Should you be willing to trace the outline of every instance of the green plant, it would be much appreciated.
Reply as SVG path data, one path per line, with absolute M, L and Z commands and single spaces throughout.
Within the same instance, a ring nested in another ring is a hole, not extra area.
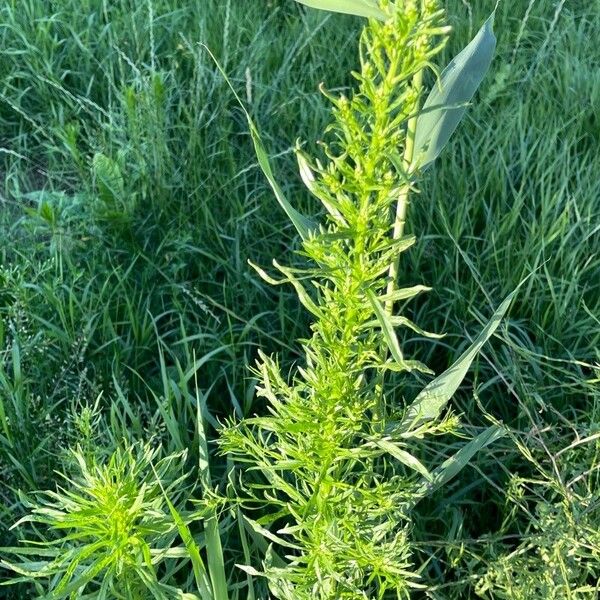
M 221 539 L 222 529 L 233 529 L 235 522 L 220 522 L 219 499 L 212 491 L 213 482 L 203 414 L 207 415 L 204 397 L 200 395 L 195 381 L 196 396 L 189 391 L 189 381 L 201 365 L 186 346 L 185 356 L 194 364 L 185 368 L 175 359 L 177 378 L 168 373 L 162 348 L 159 352 L 162 366 L 163 396 L 153 395 L 157 408 L 137 415 L 117 384 L 117 400 L 111 404 L 109 420 L 99 412 L 100 398 L 91 406 L 73 406 L 71 420 L 80 446 L 64 457 L 63 483 L 55 491 L 21 494 L 21 503 L 29 512 L 12 527 L 19 533 L 20 546 L 0 548 L 3 567 L 18 575 L 6 584 L 33 583 L 40 598 L 118 598 L 132 600 L 138 598 L 224 600 L 238 597 L 230 594 Z M 177 429 L 177 418 L 189 418 L 190 428 Z M 136 441 L 152 432 L 148 443 Z
M 246 468 L 243 483 L 245 509 L 259 515 L 256 522 L 246 517 L 257 533 L 271 542 L 261 572 L 247 565 L 248 573 L 265 575 L 275 597 L 289 600 L 405 597 L 421 584 L 412 558 L 410 536 L 411 514 L 416 504 L 455 476 L 476 452 L 502 435 L 502 429 L 492 425 L 435 468 L 427 468 L 418 455 L 434 461 L 427 439 L 460 431 L 455 416 L 439 417 L 464 377 L 475 355 L 496 329 L 513 296 L 507 298 L 477 340 L 448 371 L 427 385 L 410 405 L 395 405 L 386 391 L 385 374 L 432 373 L 422 362 L 406 358 L 394 330 L 404 328 L 426 337 L 435 337 L 393 310 L 397 302 L 411 300 L 427 287 L 396 288 L 400 255 L 416 241 L 404 233 L 408 204 L 419 174 L 434 161 L 448 141 L 491 62 L 495 44 L 490 18 L 471 43 L 442 74 L 426 102 L 422 103 L 424 74 L 444 45 L 447 32 L 437 1 L 344 3 L 332 1 L 306 4 L 374 17 L 365 28 L 361 40 L 357 91 L 350 99 L 326 94 L 333 104 L 332 142 L 324 146 L 327 163 L 311 162 L 300 148 L 297 152 L 302 180 L 326 210 L 326 224 L 319 226 L 293 209 L 275 180 L 254 123 L 248 118 L 259 162 L 277 198 L 302 237 L 302 255 L 315 266 L 294 269 L 273 262 L 284 278 L 277 281 L 255 266 L 262 278 L 275 285 L 291 283 L 314 320 L 311 338 L 303 342 L 304 362 L 287 382 L 275 360 L 262 352 L 256 371 L 260 395 L 266 399 L 269 415 L 230 423 L 221 432 L 221 448 Z M 278 545 L 289 553 L 286 561 L 279 555 Z
M 331 116 L 327 100 L 314 83 L 324 81 L 335 96 L 351 87 L 361 19 L 306 9 L 290 0 L 149 0 L 135 3 L 128 0 L 8 0 L 0 4 L 0 130 L 0 262 L 0 504 L 0 546 L 19 546 L 18 539 L 49 540 L 53 534 L 42 526 L 8 529 L 26 510 L 16 493 L 67 486 L 56 470 L 76 478 L 77 466 L 66 448 L 80 443 L 84 454 L 103 463 L 123 440 L 153 439 L 165 455 L 189 448 L 189 469 L 195 464 L 194 400 L 187 395 L 192 350 L 202 359 L 199 380 L 206 393 L 209 438 L 216 419 L 262 413 L 266 409 L 247 370 L 259 346 L 267 355 L 276 350 L 280 370 L 287 382 L 291 364 L 304 364 L 298 339 L 310 336 L 309 317 L 289 285 L 274 287 L 254 276 L 246 258 L 262 266 L 298 246 L 294 226 L 269 202 L 270 192 L 246 138 L 243 116 L 198 40 L 212 49 L 243 96 L 276 165 L 282 191 L 299 213 L 313 214 L 315 202 L 296 175 L 292 141 L 301 122 L 303 139 L 317 140 Z M 570 587 L 583 598 L 594 598 L 598 567 L 593 496 L 582 490 L 565 495 L 562 485 L 591 470 L 589 488 L 597 490 L 598 459 L 591 453 L 564 452 L 566 430 L 582 441 L 597 431 L 600 291 L 599 219 L 600 45 L 600 0 L 553 2 L 502 0 L 495 15 L 501 38 L 490 78 L 448 150 L 412 192 L 406 233 L 418 232 L 419 242 L 402 256 L 398 287 L 435 283 L 433 290 L 398 308 L 421 328 L 448 334 L 438 343 L 424 343 L 419 333 L 403 331 L 402 352 L 441 372 L 462 353 L 495 304 L 535 269 L 512 306 L 510 328 L 484 350 L 451 403 L 469 437 L 490 425 L 486 413 L 501 419 L 535 456 L 535 464 L 506 436 L 410 513 L 411 560 L 427 590 L 414 596 L 458 600 L 474 596 L 547 599 L 549 587 L 558 597 Z M 269 544 L 249 521 L 239 530 L 236 509 L 222 512 L 216 504 L 230 598 L 266 599 L 265 580 L 236 571 L 235 562 L 257 567 Z M 444 4 L 453 32 L 437 64 L 456 54 L 497 1 L 446 0 Z M 463 445 L 464 437 L 413 439 L 406 449 L 428 467 L 447 459 Z M 423 378 L 386 375 L 385 402 L 399 408 L 412 399 Z M 20 585 L 0 587 L 2 600 L 36 597 L 36 587 L 27 579 Z M 213 486 L 226 486 L 225 466 L 209 442 Z M 176 584 L 187 594 L 198 589 L 191 569 L 181 569 Z M 204 559 L 204 526 L 196 522 L 188 525 Z M 347 9 L 362 2 L 306 0 Z M 190 504 L 175 506 L 187 524 Z M 15 575 L 0 566 L 0 582 Z M 245 514 L 260 522 L 261 508 Z M 89 428 L 101 412 L 103 426 Z M 156 330 L 164 352 L 157 351 Z
M 156 598 L 166 598 L 169 587 L 159 582 L 158 573 L 161 565 L 170 560 L 170 551 L 178 531 L 169 517 L 160 481 L 169 479 L 165 492 L 176 501 L 185 478 L 181 473 L 183 455 L 173 455 L 157 461 L 158 451 L 138 444 L 133 447 L 118 448 L 106 462 L 86 459 L 80 451 L 74 452 L 78 473 L 72 478 L 66 478 L 67 487 L 39 495 L 34 502 L 22 499 L 32 513 L 21 519 L 17 526 L 28 523 L 41 532 L 42 541 L 38 545 L 32 541 L 26 546 L 11 550 L 24 560 L 3 564 L 28 580 L 36 581 L 38 592 L 54 598 L 71 598 L 75 594 L 104 598 L 147 598 L 149 593 Z
M 565 436 L 549 431 L 543 432 L 532 430 L 526 440 L 521 436 L 515 437 L 515 443 L 527 463 L 531 465 L 534 475 L 526 477 L 512 474 L 507 490 L 503 525 L 496 539 L 484 542 L 482 568 L 475 587 L 476 594 L 483 598 L 506 600 L 548 599 L 591 600 L 597 597 L 600 590 L 600 532 L 598 525 L 600 518 L 600 427 L 598 398 L 588 411 L 567 428 L 568 439 L 573 436 L 571 442 L 565 446 Z M 511 530 L 517 526 L 519 543 L 515 546 L 509 543 Z M 545 464 L 549 453 L 552 457 L 551 468 Z M 474 560 L 480 562 L 475 552 Z

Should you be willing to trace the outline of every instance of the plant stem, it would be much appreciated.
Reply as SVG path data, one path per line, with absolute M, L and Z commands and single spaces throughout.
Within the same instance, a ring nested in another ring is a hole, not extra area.
M 403 237 L 409 203 L 410 185 L 414 155 L 414 146 L 421 92 L 423 85 L 423 69 L 419 69 L 413 78 L 412 86 L 416 96 L 415 107 L 415 115 L 408 121 L 407 128 L 407 135 L 404 156 L 404 163 L 406 182 L 400 191 L 396 209 L 396 215 L 392 237 L 394 241 L 398 240 Z M 389 267 L 388 278 L 387 295 L 391 295 L 395 290 L 399 267 L 400 256 L 397 256 Z M 393 299 L 389 299 L 386 303 L 385 308 L 389 315 L 393 314 L 394 303 Z

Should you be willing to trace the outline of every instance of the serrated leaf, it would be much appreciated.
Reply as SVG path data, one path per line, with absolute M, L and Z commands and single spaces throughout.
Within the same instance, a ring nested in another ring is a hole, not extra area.
M 493 31 L 495 11 L 485 23 L 470 44 L 454 58 L 444 71 L 428 97 L 418 118 L 415 139 L 415 166 L 424 169 L 437 158 L 458 126 L 466 111 L 466 105 L 470 102 L 488 70 L 492 61 L 496 46 L 496 38 Z
M 476 355 L 497 329 L 518 290 L 518 288 L 507 297 L 494 314 L 486 326 L 473 343 L 450 368 L 427 385 L 418 395 L 407 411 L 401 426 L 406 430 L 415 428 L 428 421 L 437 418 L 441 412 L 461 384 Z
M 379 6 L 376 0 L 297 0 L 295 1 L 312 8 L 334 12 L 348 14 L 368 18 L 373 18 L 382 21 L 386 21 L 388 17 L 384 11 Z
M 477 452 L 484 448 L 505 435 L 505 430 L 501 427 L 494 425 L 484 431 L 469 442 L 453 455 L 432 471 L 432 479 L 428 481 L 423 482 L 416 493 L 418 499 L 424 498 L 443 486 L 457 475 L 470 461 Z

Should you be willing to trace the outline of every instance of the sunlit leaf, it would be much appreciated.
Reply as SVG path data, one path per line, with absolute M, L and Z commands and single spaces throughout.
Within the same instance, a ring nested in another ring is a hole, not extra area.
M 384 22 L 388 17 L 385 13 L 379 6 L 376 0 L 296 0 L 296 1 L 309 7 L 334 12 L 348 14 L 363 17 L 377 19 Z
M 494 12 L 467 47 L 454 58 L 442 74 L 425 103 L 421 114 L 418 119 L 415 140 L 415 165 L 423 169 L 437 158 L 458 126 L 466 111 L 467 106 L 487 73 L 493 58 L 496 46 L 496 38 L 493 31 Z
M 406 466 L 419 473 L 429 481 L 432 481 L 432 475 L 422 463 L 415 457 L 408 452 L 402 449 L 396 444 L 389 440 L 381 439 L 374 442 L 373 443 L 382 450 L 387 453 Z
M 433 470 L 431 480 L 423 482 L 417 492 L 417 500 L 425 497 L 442 487 L 459 473 L 470 461 L 477 452 L 484 448 L 505 435 L 505 430 L 501 427 L 494 425 L 482 432 L 439 466 Z
M 486 326 L 474 342 L 450 368 L 427 385 L 418 395 L 408 409 L 402 424 L 403 429 L 410 429 L 415 428 L 428 421 L 436 419 L 461 384 L 476 355 L 497 329 L 517 291 L 517 289 L 507 297 L 494 314 Z
M 372 306 L 383 333 L 384 339 L 395 362 L 397 368 L 391 368 L 391 370 L 410 371 L 417 371 L 425 373 L 432 374 L 431 370 L 423 364 L 418 361 L 410 360 L 405 360 L 404 356 L 402 352 L 390 317 L 386 312 L 380 302 L 371 290 L 366 290 L 367 297 Z

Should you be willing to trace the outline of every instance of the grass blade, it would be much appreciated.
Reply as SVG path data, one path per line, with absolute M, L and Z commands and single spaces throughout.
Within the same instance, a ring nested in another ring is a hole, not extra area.
M 303 215 L 293 207 L 287 199 L 283 191 L 275 179 L 269 160 L 268 156 L 258 130 L 253 120 L 241 99 L 235 90 L 231 82 L 223 68 L 209 49 L 205 46 L 206 49 L 231 90 L 244 113 L 247 120 L 249 129 L 260 168 L 267 179 L 272 190 L 277 200 L 291 221 L 303 240 L 308 239 L 311 231 L 318 227 L 313 220 Z
M 212 585 L 215 600 L 228 600 L 229 596 L 223 551 L 220 535 L 218 518 L 214 509 L 210 516 L 205 519 L 205 540 L 209 575 Z M 199 453 L 199 476 L 204 490 L 210 489 L 211 481 L 208 444 L 202 416 L 203 410 L 207 407 L 201 406 L 200 393 L 197 390 L 196 402 L 197 413 L 196 417 Z M 196 380 L 196 391 L 199 384 Z
M 154 471 L 157 481 L 159 484 L 164 498 L 182 540 L 188 553 L 192 566 L 195 581 L 202 600 L 215 600 L 208 574 L 200 553 L 200 549 L 195 541 L 189 528 L 169 498 L 156 471 Z
M 423 482 L 417 492 L 417 501 L 429 495 L 443 486 L 453 478 L 468 464 L 475 454 L 492 443 L 505 435 L 505 430 L 501 427 L 495 425 L 490 427 L 477 436 L 444 462 L 432 472 L 432 480 Z

